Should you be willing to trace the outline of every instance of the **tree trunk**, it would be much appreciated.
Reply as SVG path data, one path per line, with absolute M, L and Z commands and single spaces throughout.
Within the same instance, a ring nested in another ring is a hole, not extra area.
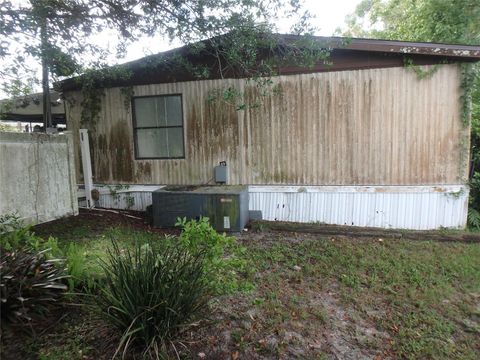
M 42 80 L 43 102 L 43 118 L 45 132 L 49 127 L 52 127 L 51 101 L 49 83 L 49 78 L 48 43 L 47 20 L 48 19 L 44 18 L 42 23 L 41 30 L 41 46 L 42 68 Z

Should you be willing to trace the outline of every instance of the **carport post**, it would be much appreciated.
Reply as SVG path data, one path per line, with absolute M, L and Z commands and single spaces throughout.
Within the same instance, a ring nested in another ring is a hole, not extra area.
M 92 174 L 91 163 L 89 142 L 88 133 L 88 129 L 80 129 L 80 143 L 82 163 L 84 183 L 87 208 L 94 208 L 94 203 L 92 197 L 93 183 L 92 178 Z

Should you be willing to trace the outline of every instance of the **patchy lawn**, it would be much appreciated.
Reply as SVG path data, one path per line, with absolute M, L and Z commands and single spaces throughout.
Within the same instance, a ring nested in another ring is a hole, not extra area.
M 253 279 L 257 289 L 249 294 L 230 296 L 216 301 L 214 314 L 217 322 L 204 329 L 204 335 L 210 334 L 209 343 L 201 342 L 205 353 L 217 355 L 238 351 L 241 357 L 292 358 L 324 358 L 334 357 L 346 359 L 399 357 L 412 358 L 479 358 L 480 312 L 480 245 L 392 240 L 336 238 L 323 239 L 310 235 L 268 232 L 241 237 L 249 251 L 249 256 L 256 271 Z
M 362 358 L 447 358 L 476 359 L 480 357 L 480 244 L 444 242 L 329 237 L 307 234 L 267 231 L 242 233 L 237 240 L 248 249 L 243 255 L 250 265 L 248 272 L 238 274 L 242 281 L 254 283 L 254 290 L 215 298 L 211 304 L 211 312 L 206 320 L 194 325 L 176 346 L 182 358 L 232 359 L 325 358 L 357 359 Z M 37 337 L 33 339 L 9 328 L 2 336 L 2 359 L 34 358 L 47 359 L 111 359 L 117 339 L 111 330 L 78 304 L 82 300 L 76 298 L 73 305 L 69 305 L 52 321 L 37 331 Z M 37 234 L 44 236 L 54 235 L 64 244 L 74 241 L 83 245 L 91 266 L 95 269 L 97 257 L 102 257 L 112 237 L 126 245 L 152 238 L 161 240 L 164 234 L 143 225 L 143 221 L 110 213 L 94 214 L 61 220 L 37 227 Z

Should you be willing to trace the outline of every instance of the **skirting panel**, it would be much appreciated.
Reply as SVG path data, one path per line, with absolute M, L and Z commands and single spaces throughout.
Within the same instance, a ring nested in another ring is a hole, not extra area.
M 99 199 L 95 202 L 95 206 L 103 208 L 117 209 L 141 211 L 145 211 L 147 206 L 152 204 L 152 192 L 162 187 L 159 185 L 125 185 L 121 186 L 117 185 L 108 186 L 108 185 L 95 184 L 95 188 L 99 191 Z M 84 207 L 86 206 L 86 201 L 82 199 L 85 195 L 83 189 L 79 189 L 78 194 L 79 198 L 79 206 Z
M 249 210 L 260 210 L 264 220 L 300 222 L 316 222 L 330 224 L 371 227 L 424 230 L 444 228 L 464 228 L 466 224 L 469 187 L 464 185 L 449 185 L 447 186 L 249 186 Z M 101 195 L 95 206 L 108 208 L 144 211 L 152 202 L 152 191 L 162 186 L 148 186 L 134 185 L 115 192 L 115 187 L 97 186 Z M 85 206 L 85 202 L 79 199 L 79 206 Z
M 444 228 L 463 228 L 466 224 L 469 187 L 462 185 L 453 185 L 449 186 L 249 186 L 250 195 L 249 210 L 260 210 L 264 220 L 300 222 L 317 222 L 329 224 L 387 228 L 410 229 L 423 230 Z

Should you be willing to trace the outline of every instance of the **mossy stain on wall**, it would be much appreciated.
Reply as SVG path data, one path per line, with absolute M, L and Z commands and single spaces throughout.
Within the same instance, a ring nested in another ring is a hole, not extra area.
M 95 180 L 100 182 L 104 182 L 109 180 L 110 176 L 110 170 L 108 152 L 108 143 L 107 138 L 105 134 L 99 134 L 97 138 L 97 147 L 95 163 L 96 171 L 97 176 Z
M 136 180 L 140 182 L 151 182 L 152 173 L 151 164 L 150 162 L 138 162 L 136 165 Z
M 131 149 L 132 140 L 129 134 L 127 121 L 120 121 L 115 123 L 110 130 L 109 144 L 109 148 L 111 164 L 112 178 L 117 181 L 133 182 L 134 178 L 132 148 Z

